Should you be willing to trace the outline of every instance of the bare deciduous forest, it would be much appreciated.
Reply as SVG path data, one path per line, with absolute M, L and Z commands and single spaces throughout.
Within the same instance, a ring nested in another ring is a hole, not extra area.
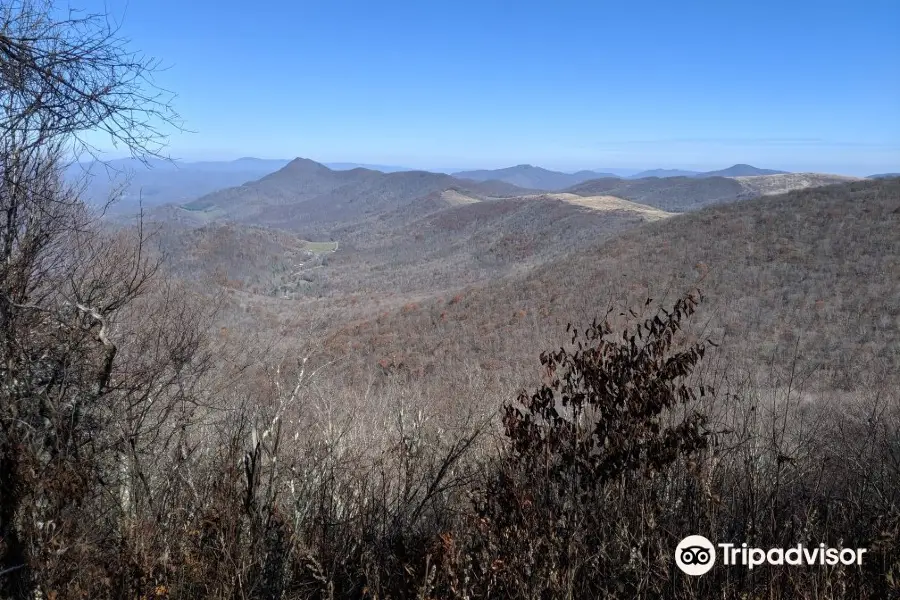
M 582 182 L 564 194 L 422 172 L 337 171 L 300 159 L 256 182 L 113 222 L 82 196 L 87 184 L 63 177 L 70 163 L 94 152 L 85 132 L 103 130 L 141 161 L 162 157 L 166 128 L 181 125 L 170 96 L 152 84 L 157 63 L 135 52 L 102 15 L 59 15 L 47 2 L 21 0 L 0 3 L 0 597 L 12 599 L 591 598 L 890 598 L 900 590 L 900 179 L 726 178 Z M 828 544 L 869 550 L 862 565 L 714 570 L 700 578 L 677 570 L 672 553 L 681 538 L 694 533 L 765 548 Z

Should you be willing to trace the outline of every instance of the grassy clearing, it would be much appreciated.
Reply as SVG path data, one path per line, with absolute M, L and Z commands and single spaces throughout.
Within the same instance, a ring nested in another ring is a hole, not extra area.
M 546 195 L 558 200 L 585 207 L 593 210 L 604 211 L 622 210 L 633 211 L 642 215 L 648 220 L 657 220 L 669 217 L 674 214 L 650 206 L 637 203 L 613 196 L 606 195 L 594 196 L 581 196 L 565 193 Z
M 319 242 L 303 241 L 303 249 L 316 253 L 325 253 L 334 252 L 338 249 L 339 243 L 337 242 Z
M 464 194 L 456 190 L 447 190 L 441 193 L 441 198 L 450 205 L 454 206 L 477 203 L 481 201 L 477 198 Z

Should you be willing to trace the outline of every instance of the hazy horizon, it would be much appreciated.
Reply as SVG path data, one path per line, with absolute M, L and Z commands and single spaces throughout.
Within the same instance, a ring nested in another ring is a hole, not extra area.
M 455 172 L 504 169 L 527 165 L 564 173 L 575 173 L 581 171 L 609 172 L 617 175 L 626 176 L 652 170 L 679 170 L 703 172 L 723 170 L 739 164 L 748 164 L 756 168 L 780 170 L 791 172 L 811 172 L 863 177 L 876 174 L 900 172 L 900 161 L 893 168 L 888 167 L 879 171 L 842 171 L 811 168 L 798 170 L 786 168 L 779 164 L 753 163 L 746 161 L 738 161 L 727 163 L 686 164 L 682 163 L 655 163 L 616 165 L 612 164 L 595 166 L 579 167 L 551 165 L 525 160 L 519 162 L 504 164 L 496 162 L 450 166 L 445 165 L 417 164 L 414 160 L 411 164 L 383 163 L 343 158 L 325 159 L 313 156 L 275 156 L 239 155 L 232 153 L 218 153 L 213 152 L 206 154 L 190 154 L 186 156 L 171 154 L 167 157 L 178 163 L 186 165 L 207 162 L 232 162 L 244 159 L 252 159 L 266 161 L 289 161 L 297 159 L 306 159 L 334 168 L 334 165 L 350 165 L 373 169 L 408 170 L 417 170 L 451 174 Z M 108 152 L 99 157 L 102 160 L 119 160 L 128 158 L 125 154 Z
M 785 170 L 865 175 L 898 169 L 900 156 L 900 82 L 892 75 L 900 44 L 894 25 L 900 16 L 897 3 L 871 1 L 850 12 L 837 5 L 806 2 L 716 6 L 653 2 L 641 7 L 571 2 L 551 7 L 524 2 L 511 11 L 495 4 L 456 3 L 451 11 L 408 2 L 320 4 L 273 2 L 255 6 L 252 19 L 242 5 L 201 1 L 186 4 L 165 0 L 155 3 L 90 0 L 87 9 L 107 7 L 126 38 L 167 67 L 155 77 L 159 85 L 178 94 L 176 104 L 190 133 L 172 133 L 169 152 L 188 160 L 218 160 L 248 156 L 310 157 L 320 162 L 354 162 L 426 169 L 491 169 L 527 163 L 564 171 L 605 168 L 711 170 L 738 163 Z M 110 146 L 97 136 L 97 146 Z

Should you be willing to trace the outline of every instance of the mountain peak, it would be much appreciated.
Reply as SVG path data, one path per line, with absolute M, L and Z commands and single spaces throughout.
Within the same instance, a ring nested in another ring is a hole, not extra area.
M 262 178 L 258 181 L 284 181 L 301 179 L 308 180 L 311 178 L 326 176 L 335 172 L 325 166 L 312 160 L 298 157 L 292 160 L 281 168 Z
M 748 164 L 738 163 L 726 169 L 715 171 L 706 172 L 699 175 L 701 177 L 709 177 L 716 176 L 729 177 L 752 176 L 784 174 L 785 171 L 758 168 Z
M 297 157 L 290 161 L 284 168 L 294 170 L 302 169 L 306 170 L 329 171 L 331 170 L 327 166 L 307 158 Z

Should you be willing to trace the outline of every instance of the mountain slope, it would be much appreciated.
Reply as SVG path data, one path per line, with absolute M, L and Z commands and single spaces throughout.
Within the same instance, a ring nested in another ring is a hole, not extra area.
M 583 197 L 571 194 L 542 194 L 519 197 L 482 200 L 455 190 L 432 194 L 377 218 L 336 230 L 333 236 L 341 241 L 341 250 L 333 256 L 324 275 L 328 277 L 330 288 L 327 292 L 343 297 L 363 290 L 426 295 L 523 271 L 602 239 L 606 239 L 646 222 L 668 218 L 668 213 L 613 197 Z
M 504 377 L 514 379 L 530 370 L 539 351 L 564 343 L 566 322 L 582 325 L 603 314 L 607 305 L 640 307 L 647 297 L 668 303 L 670 298 L 698 285 L 707 296 L 693 330 L 722 344 L 716 353 L 741 378 L 741 368 L 761 382 L 774 385 L 773 377 L 790 375 L 792 361 L 796 358 L 796 377 L 805 379 L 807 387 L 823 390 L 853 390 L 867 385 L 868 378 L 885 376 L 897 379 L 900 369 L 900 227 L 900 180 L 854 181 L 723 205 L 646 224 L 605 242 L 585 247 L 525 274 L 469 288 L 458 295 L 459 301 L 434 300 L 414 312 L 395 312 L 377 319 L 377 330 L 391 336 L 364 342 L 359 355 L 393 356 L 427 373 L 431 363 L 473 365 L 489 359 L 505 366 Z M 357 328 L 334 334 L 359 340 Z M 772 364 L 785 366 L 785 374 L 773 370 Z
M 631 177 L 639 173 L 641 169 L 618 168 L 610 167 L 604 168 L 604 167 L 592 169 L 592 171 L 600 177 L 624 177 L 626 178 Z
M 372 218 L 332 229 L 331 237 L 338 242 L 325 257 L 310 256 L 309 245 L 295 231 L 230 222 L 214 223 L 200 227 L 181 227 L 169 222 L 156 237 L 172 271 L 186 279 L 205 280 L 211 277 L 220 286 L 246 293 L 296 299 L 327 298 L 333 301 L 357 295 L 386 294 L 420 297 L 522 271 L 647 222 L 667 218 L 670 214 L 614 197 L 584 197 L 571 194 L 546 194 L 507 198 L 482 198 L 456 188 L 432 193 Z
M 450 175 L 417 171 L 385 173 L 368 169 L 333 170 L 319 163 L 299 157 L 277 171 L 250 183 L 212 193 L 185 204 L 175 210 L 167 209 L 165 218 L 172 218 L 174 211 L 182 218 L 201 224 L 219 220 L 250 224 L 270 225 L 311 234 L 323 234 L 336 227 L 367 219 L 374 215 L 397 209 L 431 193 L 458 188 L 480 197 L 520 195 L 529 191 L 503 182 L 493 181 L 477 182 L 464 180 Z
M 728 168 L 716 171 L 712 171 L 699 173 L 693 176 L 706 178 L 711 177 L 742 177 L 785 174 L 785 171 L 758 168 L 747 164 L 737 164 Z
M 180 277 L 193 281 L 209 280 L 226 288 L 245 290 L 253 293 L 270 294 L 294 276 L 305 264 L 316 265 L 315 254 L 308 248 L 309 244 L 301 238 L 288 232 L 267 228 L 230 224 L 212 224 L 198 228 L 182 228 L 169 226 L 159 231 L 155 237 L 155 248 L 163 253 L 167 270 Z
M 391 165 L 378 165 L 359 163 L 338 162 L 334 163 L 323 163 L 329 168 L 333 170 L 349 170 L 357 168 L 362 168 L 380 171 L 385 173 L 403 171 L 411 171 L 416 169 L 401 166 Z
M 630 179 L 639 179 L 653 177 L 665 178 L 668 177 L 692 177 L 700 174 L 700 172 L 696 171 L 677 169 L 653 169 L 639 172 L 628 177 Z
M 828 185 L 859 180 L 859 178 L 834 175 L 826 175 L 814 173 L 785 173 L 783 174 L 741 177 L 733 178 L 741 184 L 747 194 L 755 195 L 764 195 L 779 194 L 795 190 Z
M 563 173 L 529 165 L 518 165 L 513 167 L 494 170 L 487 170 L 465 171 L 454 173 L 455 177 L 463 178 L 477 181 L 496 180 L 503 181 L 521 187 L 530 189 L 552 191 L 561 190 L 591 179 L 595 179 L 599 176 L 605 176 L 592 171 L 580 171 L 576 173 Z
M 670 212 L 683 212 L 700 208 L 706 205 L 736 200 L 744 197 L 744 187 L 738 182 L 729 178 L 718 177 L 699 179 L 684 177 L 675 177 L 657 178 L 656 177 L 632 180 L 618 180 L 602 179 L 584 182 L 565 191 L 581 195 L 608 194 L 651 206 Z
M 639 179 L 651 177 L 669 178 L 672 177 L 691 177 L 702 178 L 751 176 L 785 174 L 785 171 L 766 169 L 762 169 L 746 164 L 736 164 L 725 169 L 705 172 L 677 169 L 659 169 L 647 170 L 628 177 L 630 179 Z
M 631 180 L 601 179 L 584 182 L 565 191 L 581 195 L 609 194 L 672 212 L 684 212 L 715 204 L 744 200 L 766 194 L 782 193 L 795 189 L 821 186 L 850 181 L 857 178 L 809 173 L 739 177 L 680 177 L 650 178 Z

